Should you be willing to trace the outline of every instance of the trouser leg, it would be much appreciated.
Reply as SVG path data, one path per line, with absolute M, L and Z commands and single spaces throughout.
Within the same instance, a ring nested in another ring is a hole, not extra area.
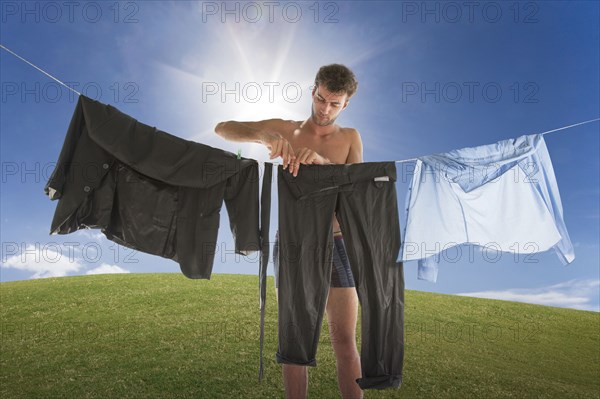
M 362 389 L 377 388 L 399 387 L 402 381 L 404 342 L 404 288 L 403 265 L 396 262 L 400 244 L 400 229 L 398 215 L 395 182 L 372 181 L 372 179 L 355 183 L 353 192 L 340 192 L 338 205 L 336 211 L 344 239 L 361 307 L 361 358 L 362 378 L 356 380 Z
M 284 363 L 311 366 L 316 366 L 316 354 L 330 283 L 333 244 L 332 221 L 337 197 L 337 193 L 312 197 L 306 199 L 298 200 L 292 196 L 282 178 L 283 168 L 279 165 L 278 174 L 279 224 L 278 327 L 279 348 L 276 356 L 278 363 Z

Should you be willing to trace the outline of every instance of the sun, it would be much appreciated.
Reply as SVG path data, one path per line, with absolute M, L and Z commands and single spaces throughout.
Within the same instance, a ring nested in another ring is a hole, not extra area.
M 269 162 L 268 150 L 259 144 L 251 143 L 234 143 L 225 141 L 214 133 L 214 126 L 221 121 L 234 120 L 243 122 L 277 118 L 293 120 L 304 120 L 310 113 L 310 91 L 315 68 L 306 61 L 306 57 L 292 57 L 290 50 L 296 30 L 286 25 L 277 41 L 266 41 L 261 37 L 262 31 L 256 27 L 247 32 L 241 27 L 226 23 L 222 29 L 210 33 L 209 37 L 204 38 L 202 51 L 190 51 L 182 55 L 180 61 L 158 62 L 158 75 L 162 76 L 161 90 L 167 91 L 169 96 L 175 96 L 191 111 L 185 114 L 185 124 L 190 126 L 188 139 L 236 153 L 238 149 L 242 149 L 242 156 Z

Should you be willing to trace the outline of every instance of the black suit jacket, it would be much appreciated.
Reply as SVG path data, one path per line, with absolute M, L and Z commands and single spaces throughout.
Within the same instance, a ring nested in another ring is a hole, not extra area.
M 216 249 L 221 207 L 225 201 L 235 242 L 235 252 L 244 255 L 261 249 L 259 221 L 259 185 L 258 162 L 252 159 L 240 158 L 229 152 L 180 138 L 142 123 L 113 107 L 80 95 L 56 167 L 44 189 L 49 198 L 58 201 L 51 227 L 50 234 L 67 234 L 83 228 L 100 228 L 109 240 L 134 249 L 172 259 L 179 262 L 182 273 L 190 278 L 210 278 Z

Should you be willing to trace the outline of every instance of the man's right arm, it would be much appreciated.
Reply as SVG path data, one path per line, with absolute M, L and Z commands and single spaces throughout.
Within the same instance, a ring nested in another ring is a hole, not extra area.
M 270 119 L 268 120 L 249 122 L 227 121 L 218 123 L 215 127 L 216 134 L 229 141 L 242 142 L 253 142 L 265 145 L 270 150 L 270 159 L 282 156 L 284 170 L 295 157 L 295 155 L 292 147 L 286 138 L 280 132 L 286 133 L 284 120 L 278 119 Z
M 225 121 L 217 124 L 214 131 L 220 136 L 229 141 L 244 142 L 251 142 L 262 143 L 264 134 L 268 127 L 275 120 L 263 120 L 265 121 L 251 122 Z

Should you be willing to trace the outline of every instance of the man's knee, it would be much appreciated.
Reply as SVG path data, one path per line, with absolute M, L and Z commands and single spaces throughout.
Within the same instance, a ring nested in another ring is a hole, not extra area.
M 359 356 L 358 351 L 356 345 L 354 341 L 348 340 L 341 344 L 333 344 L 334 352 L 337 361 L 339 362 L 341 361 L 345 363 L 349 363 L 360 357 Z
M 356 348 L 356 341 L 355 334 L 351 331 L 336 330 L 334 327 L 332 330 L 330 325 L 330 338 L 335 351 L 352 350 Z

